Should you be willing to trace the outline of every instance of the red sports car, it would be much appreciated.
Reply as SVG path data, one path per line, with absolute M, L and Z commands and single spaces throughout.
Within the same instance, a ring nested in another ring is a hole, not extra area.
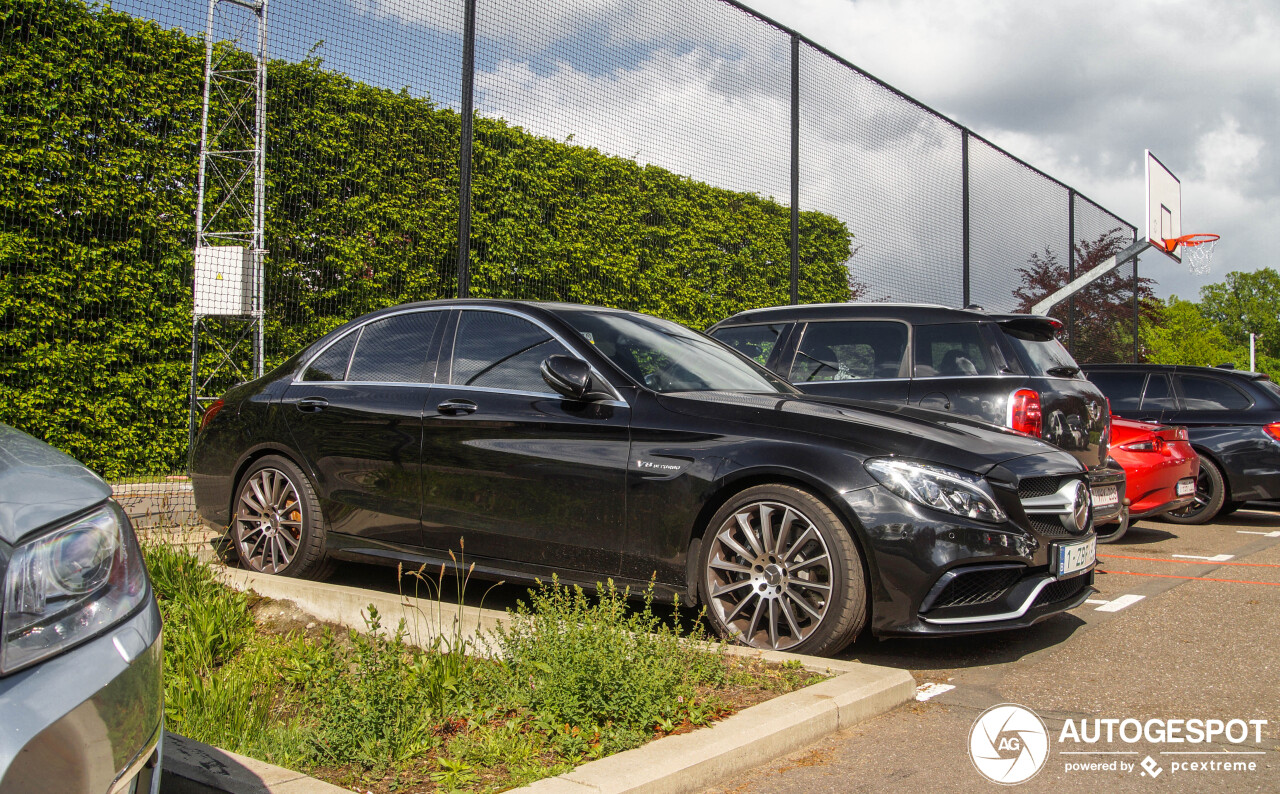
M 1186 428 L 1171 427 L 1125 419 L 1112 415 L 1110 456 L 1125 470 L 1128 513 L 1119 524 L 1099 529 L 1098 542 L 1113 542 L 1123 536 L 1132 520 L 1156 515 L 1185 506 L 1195 500 L 1195 487 L 1199 466 L 1198 456 L 1189 443 Z

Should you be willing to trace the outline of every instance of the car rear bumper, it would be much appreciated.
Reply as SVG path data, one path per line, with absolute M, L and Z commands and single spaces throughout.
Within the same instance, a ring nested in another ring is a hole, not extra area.
M 1119 521 L 1122 515 L 1126 491 L 1126 478 L 1125 471 L 1117 466 L 1093 468 L 1088 473 L 1089 485 L 1091 492 L 1095 492 L 1102 488 L 1109 486 L 1114 486 L 1119 497 L 1114 504 L 1100 507 L 1095 503 L 1093 514 L 1093 521 L 1094 525 Z
M 57 791 L 114 794 L 155 794 L 159 789 L 163 704 L 161 619 L 153 596 L 138 614 L 103 635 L 51 659 L 0 679 L 0 700 L 4 711 L 0 736 L 0 791 L 11 794 Z

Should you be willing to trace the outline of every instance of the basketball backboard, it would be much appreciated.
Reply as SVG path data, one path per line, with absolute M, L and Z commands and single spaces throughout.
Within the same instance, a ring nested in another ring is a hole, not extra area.
M 1166 242 L 1181 237 L 1181 211 L 1180 182 L 1150 151 L 1146 149 L 1146 195 L 1147 199 L 1146 232 L 1148 242 L 1177 261 L 1182 262 L 1183 245 L 1176 243 L 1170 248 Z

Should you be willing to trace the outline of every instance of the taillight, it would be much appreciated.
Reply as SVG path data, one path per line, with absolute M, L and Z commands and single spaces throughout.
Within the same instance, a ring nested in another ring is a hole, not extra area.
M 1165 440 L 1159 437 L 1152 437 L 1152 438 L 1142 441 L 1121 445 L 1121 449 L 1132 451 L 1164 453 L 1167 447 Z
M 225 405 L 224 399 L 219 398 L 212 403 L 206 410 L 201 418 L 200 425 L 200 430 L 202 433 L 214 417 Z
M 1264 426 L 1264 432 L 1275 440 L 1280 441 L 1280 422 L 1272 423 Z
M 1042 408 L 1039 393 L 1030 389 L 1019 389 L 1010 397 L 1009 418 L 1009 427 L 1018 432 L 1037 437 L 1042 435 Z

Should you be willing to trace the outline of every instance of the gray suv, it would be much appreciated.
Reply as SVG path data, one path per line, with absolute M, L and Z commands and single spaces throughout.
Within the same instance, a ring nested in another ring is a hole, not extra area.
M 847 303 L 773 307 L 742 312 L 712 326 L 707 333 L 779 374 L 809 394 L 912 406 L 973 417 L 1041 438 L 1069 452 L 1090 470 L 1095 525 L 1114 524 L 1122 530 L 1127 520 L 1123 470 L 1108 458 L 1110 419 L 1104 394 L 1081 374 L 1079 366 L 1054 335 L 1061 325 L 1056 319 L 1034 315 L 998 314 L 921 304 Z M 1111 534 L 1103 527 L 1100 540 Z
M 42 792 L 93 792 L 97 794 L 154 794 L 159 790 L 163 702 L 160 615 L 129 518 L 112 499 L 110 487 L 77 461 L 20 431 L 0 423 L 0 600 L 0 793 L 15 794 Z

